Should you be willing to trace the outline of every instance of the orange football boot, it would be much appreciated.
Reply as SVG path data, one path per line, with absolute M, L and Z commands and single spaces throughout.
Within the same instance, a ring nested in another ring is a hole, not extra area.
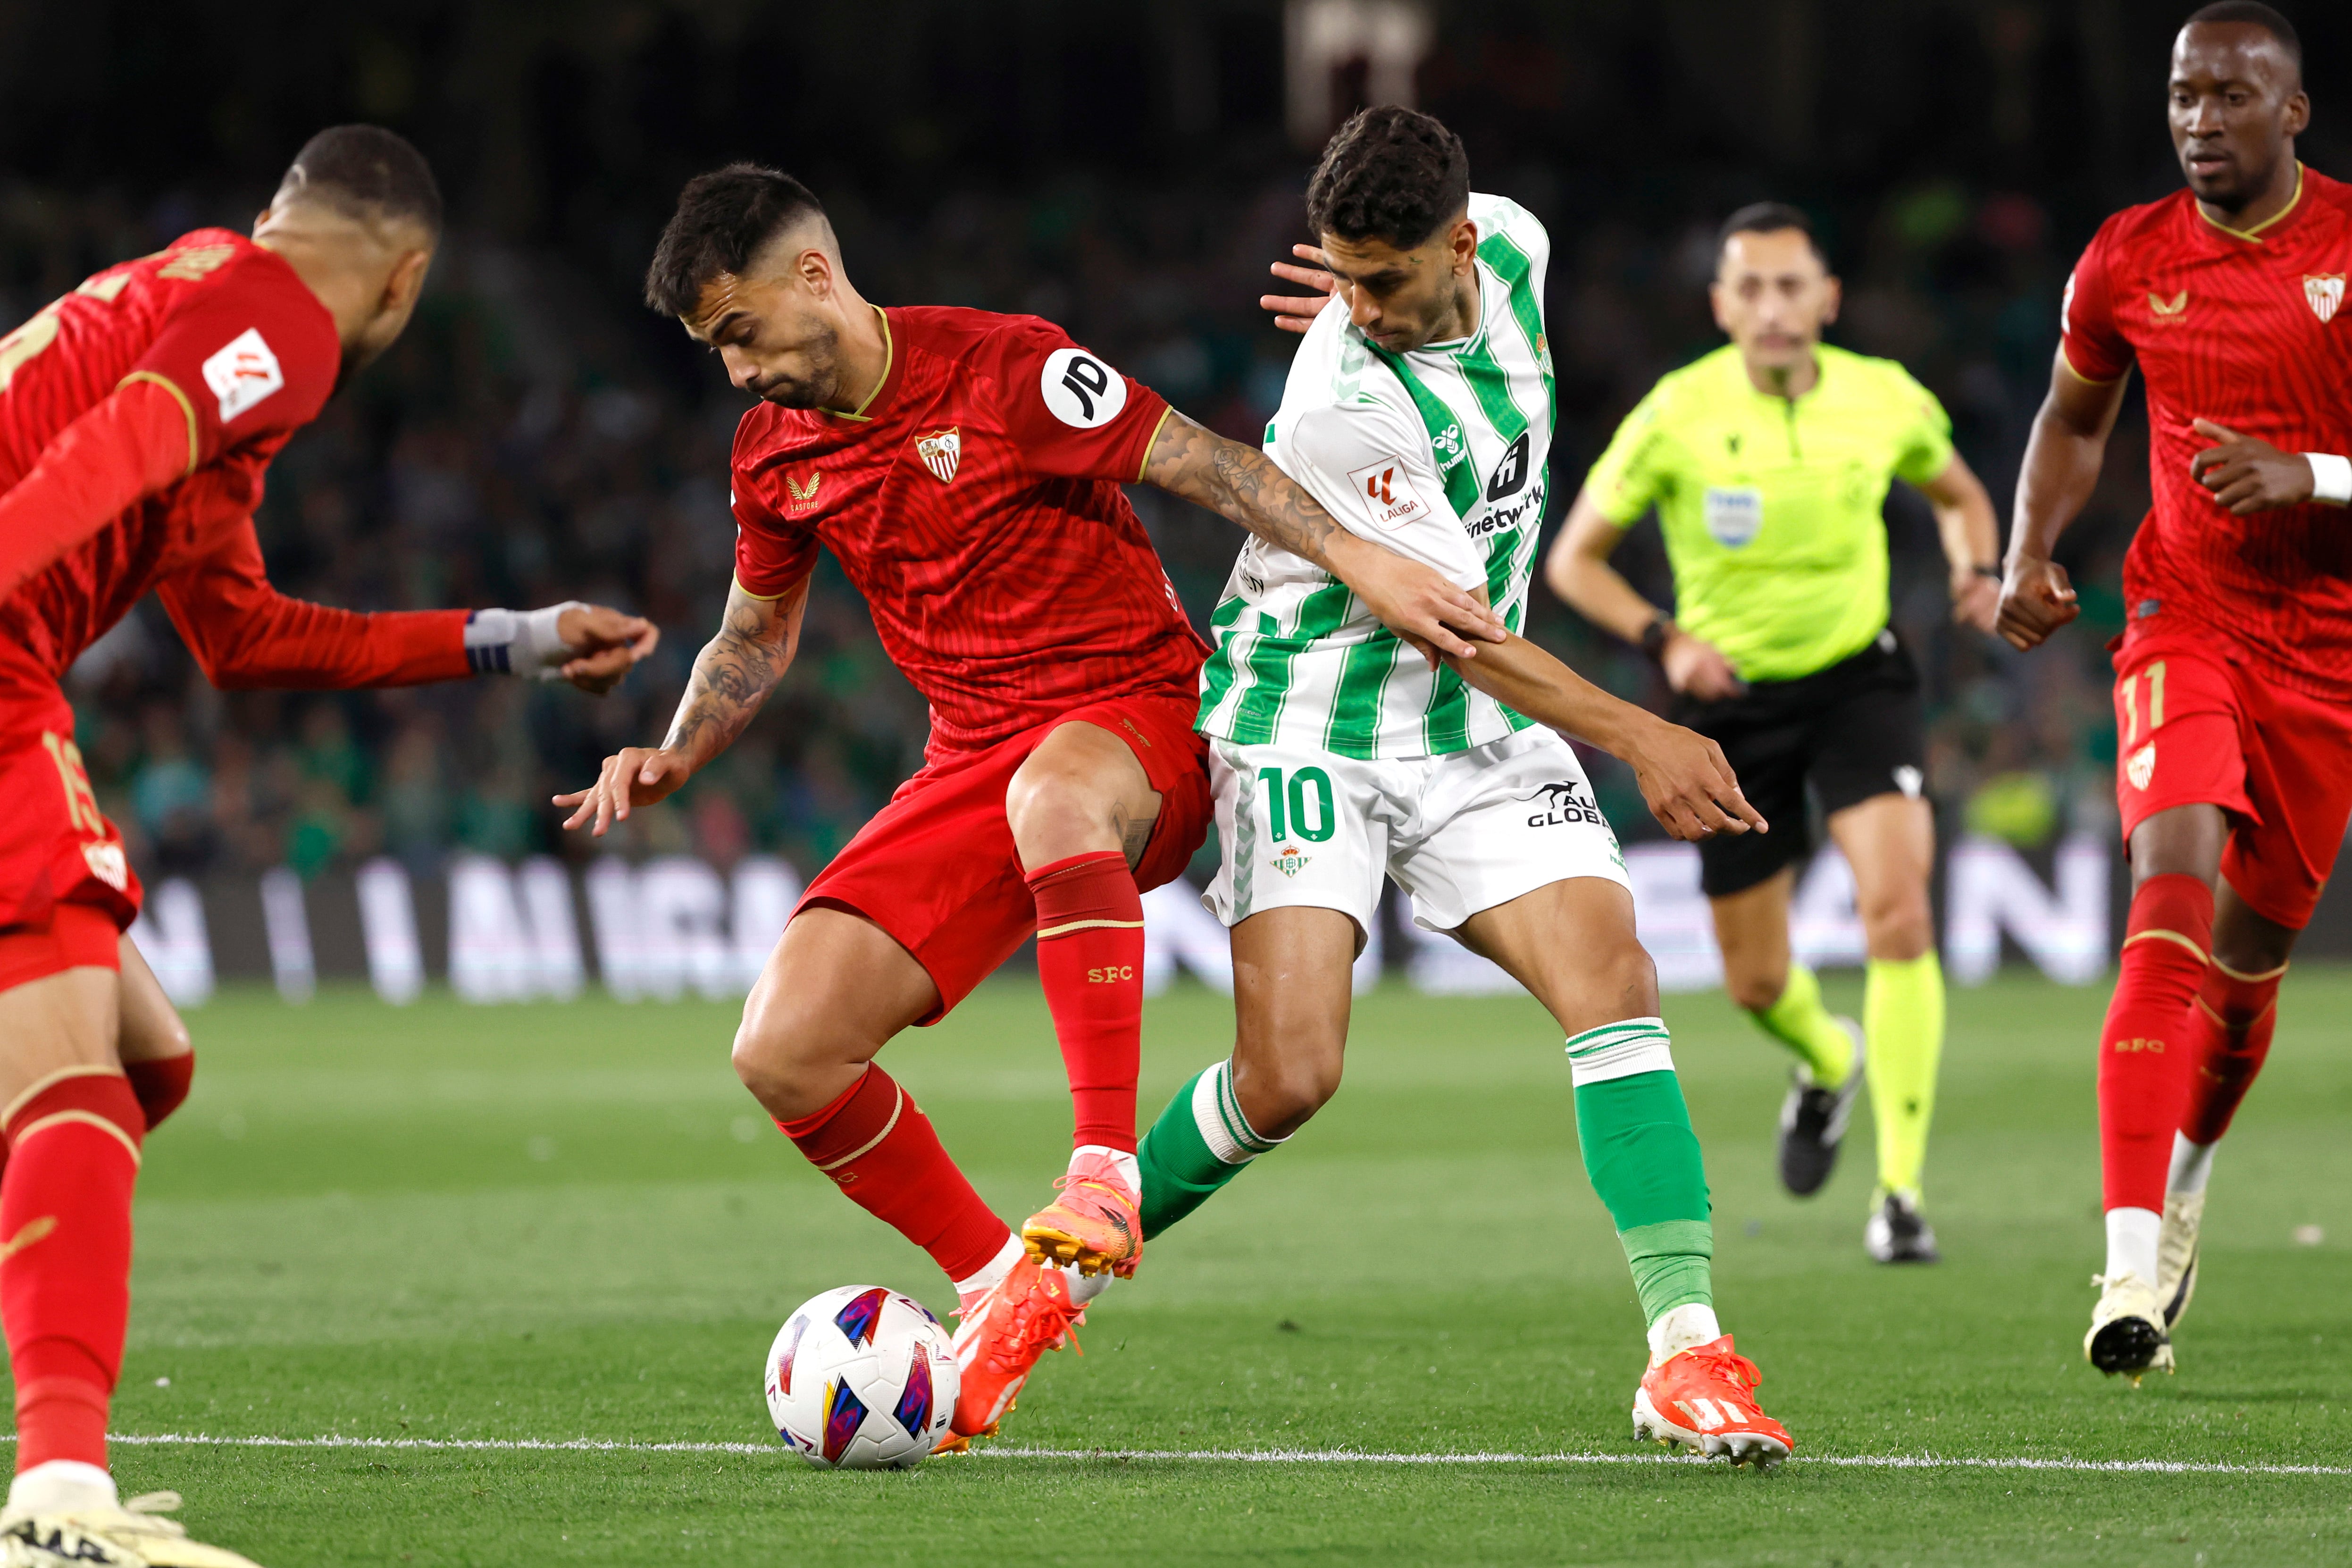
M 1786 1428 L 1761 1411 L 1753 1399 L 1761 1377 L 1753 1362 L 1737 1354 L 1728 1334 L 1675 1355 L 1646 1371 L 1633 1402 L 1633 1418 L 1636 1441 L 1654 1439 L 1669 1446 L 1681 1445 L 1704 1455 L 1728 1457 L 1734 1467 L 1752 1463 L 1761 1471 L 1790 1458 L 1794 1445 Z
M 964 1449 L 971 1437 L 993 1435 L 1042 1353 L 1076 1343 L 1071 1330 L 1084 1321 L 1084 1310 L 1072 1300 L 1066 1273 L 1025 1256 L 1017 1260 L 1002 1281 L 960 1309 L 950 1346 L 960 1370 L 959 1394 L 948 1435 L 935 1447 L 937 1453 Z
M 1089 1276 L 1108 1270 L 1120 1279 L 1133 1276 L 1143 1245 L 1139 1193 L 1129 1186 L 1115 1160 L 1105 1154 L 1081 1153 L 1074 1158 L 1069 1173 L 1054 1184 L 1062 1196 L 1025 1223 L 1021 1236 L 1028 1256 L 1040 1262 L 1059 1262 Z

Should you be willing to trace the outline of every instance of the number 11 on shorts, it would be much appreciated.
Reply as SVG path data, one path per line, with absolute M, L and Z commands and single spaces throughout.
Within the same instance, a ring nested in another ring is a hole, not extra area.
M 1257 778 L 1265 785 L 1271 837 L 1278 841 L 1295 835 L 1310 842 L 1320 843 L 1331 838 L 1336 826 L 1333 790 L 1328 774 L 1319 767 L 1309 766 L 1292 771 L 1286 785 L 1284 770 L 1276 767 L 1260 768 Z M 1308 792 L 1314 795 L 1313 824 L 1309 824 Z

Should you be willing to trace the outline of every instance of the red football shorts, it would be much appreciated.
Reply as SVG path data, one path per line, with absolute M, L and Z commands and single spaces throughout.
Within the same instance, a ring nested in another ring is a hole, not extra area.
M 2187 804 L 2213 804 L 2230 815 L 2231 831 L 2220 865 L 2224 879 L 2256 914 L 2296 931 L 2307 924 L 2352 817 L 2352 714 L 2340 706 L 2277 686 L 2251 666 L 2231 661 L 2220 647 L 2175 636 L 2135 641 L 2116 652 L 2117 797 L 2125 838 L 2151 815 Z
M 1064 724 L 1085 721 L 1116 735 L 1129 746 L 1163 802 L 1135 876 L 1139 889 L 1157 888 L 1178 878 L 1203 840 L 1213 814 L 1203 742 L 1192 728 L 1198 703 L 1191 699 L 1129 698 L 1082 706 L 984 751 L 925 768 L 910 778 L 812 882 L 795 913 L 817 905 L 839 908 L 862 916 L 884 930 L 922 964 L 940 992 L 940 1005 L 919 1023 L 935 1024 L 1034 933 L 1035 908 L 1007 820 L 1005 798 L 1012 777 L 1047 735 Z
M 61 692 L 0 681 L 0 991 L 75 967 L 119 967 L 117 937 L 139 913 L 141 889 L 117 831 L 98 809 L 73 739 L 73 715 Z

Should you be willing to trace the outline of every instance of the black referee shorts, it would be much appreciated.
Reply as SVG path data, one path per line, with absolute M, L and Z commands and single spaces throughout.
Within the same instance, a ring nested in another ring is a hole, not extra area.
M 1722 836 L 1699 843 L 1703 889 L 1708 897 L 1724 897 L 1755 886 L 1809 856 L 1812 847 L 1806 795 L 1809 783 L 1825 816 L 1891 792 L 1916 797 L 1924 784 L 1925 721 L 1918 674 L 1907 652 L 1889 627 L 1861 651 L 1833 665 L 1795 679 L 1751 683 L 1746 694 L 1711 702 L 1679 697 L 1669 717 L 1718 742 L 1734 770 L 1747 799 L 1770 823 L 1770 833 Z

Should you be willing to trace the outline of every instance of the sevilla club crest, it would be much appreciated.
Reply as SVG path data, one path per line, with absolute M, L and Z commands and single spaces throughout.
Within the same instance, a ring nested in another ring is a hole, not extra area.
M 961 452 L 960 427 L 948 427 L 919 437 L 916 444 L 917 453 L 927 468 L 943 483 L 952 482 L 958 468 Z
M 2330 275 L 2305 275 L 2303 279 L 2304 290 L 2311 309 L 2323 324 L 2330 321 L 2340 307 L 2345 297 L 2347 279 L 2345 274 Z

